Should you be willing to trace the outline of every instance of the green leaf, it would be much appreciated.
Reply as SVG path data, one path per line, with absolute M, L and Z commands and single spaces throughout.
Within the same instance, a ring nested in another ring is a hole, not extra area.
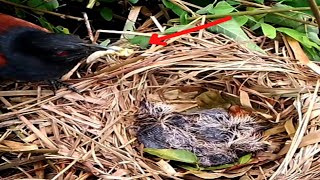
M 310 40 L 318 44 L 319 46 L 320 44 L 320 40 L 318 34 L 319 33 L 312 32 L 308 32 L 307 35 Z
M 226 2 L 227 2 L 231 5 L 240 5 L 241 3 L 237 1 L 231 0 L 226 0 Z
M 108 39 L 104 40 L 104 41 L 100 43 L 100 45 L 105 47 L 109 45 L 111 41 L 110 39 Z
M 314 48 L 320 49 L 320 47 L 315 43 L 311 41 L 310 40 L 306 35 L 305 33 L 302 33 L 293 29 L 287 28 L 277 28 L 277 31 L 279 31 L 289 36 L 298 41 L 306 47 L 309 48 L 316 47 Z
M 222 33 L 231 38 L 237 42 L 244 45 L 248 48 L 254 51 L 259 51 L 257 52 L 265 53 L 262 49 L 253 42 L 250 39 L 241 28 L 239 24 L 233 19 L 231 20 L 208 28 L 209 31 L 218 33 Z
M 292 0 L 290 1 L 286 1 L 282 2 L 293 7 L 307 7 L 309 6 L 309 2 L 305 0 Z M 312 15 L 312 11 L 310 10 L 306 10 L 308 11 L 302 11 L 311 15 Z M 316 0 L 316 2 L 319 6 L 320 4 L 320 0 Z
M 174 4 L 171 2 L 167 0 L 162 0 L 163 4 L 168 8 L 172 10 L 173 12 L 179 16 L 179 17 L 185 13 L 188 13 L 185 11 L 175 4 Z
M 249 162 L 252 157 L 252 156 L 251 152 L 250 154 L 245 155 L 239 158 L 238 163 L 241 164 L 245 164 Z
M 223 165 L 208 167 L 204 168 L 204 170 L 213 170 L 224 169 L 235 166 L 235 164 L 223 164 Z
M 257 23 L 256 21 L 254 25 L 249 28 L 253 31 L 261 27 L 262 22 L 263 24 L 263 19 L 259 20 Z
M 318 51 L 314 48 L 308 48 L 304 46 L 303 47 L 303 48 L 306 53 L 311 60 L 316 61 L 320 61 L 319 51 Z
M 150 38 L 151 37 L 141 36 L 136 36 L 129 40 L 131 42 L 129 43 L 136 44 L 137 44 L 143 49 L 147 48 L 149 44 Z
M 289 27 L 295 29 L 299 28 L 300 27 L 304 28 L 304 24 L 301 23 L 296 21 L 292 20 L 279 16 L 272 14 L 267 14 L 264 19 L 264 22 L 270 23 L 272 24 L 279 25 L 283 27 Z M 303 15 L 296 13 L 295 14 L 291 13 L 283 13 L 281 14 L 287 15 L 296 19 L 302 19 Z
M 69 29 L 62 26 L 56 26 L 55 28 L 55 32 L 67 34 L 70 34 Z
M 230 4 L 225 1 L 222 1 L 218 2 L 216 6 L 212 9 L 210 9 L 207 11 L 211 14 L 219 15 L 220 14 L 226 14 L 231 12 L 235 10 L 235 8 L 230 5 Z
M 252 154 L 249 154 L 245 155 L 239 158 L 238 163 L 230 164 L 225 164 L 217 166 L 207 167 L 203 169 L 205 170 L 212 170 L 225 169 L 236 165 L 237 164 L 245 164 L 249 162 L 252 156 Z
M 201 15 L 206 14 L 208 14 L 210 10 L 211 11 L 212 11 L 214 7 L 214 5 L 212 4 L 211 4 L 207 5 L 207 6 L 203 8 L 198 10 L 197 12 L 196 10 L 196 13 Z
M 264 0 L 255 0 L 255 2 L 262 4 L 264 3 Z
M 246 16 L 248 17 L 248 22 L 246 23 L 248 27 L 250 27 L 251 30 L 255 30 L 261 27 L 261 23 L 265 22 L 263 20 L 263 18 L 257 21 L 254 17 L 250 16 Z
M 130 0 L 128 1 L 132 3 L 132 4 L 136 4 L 139 0 Z
M 145 148 L 144 151 L 148 153 L 164 159 L 171 160 L 188 163 L 196 164 L 198 161 L 198 159 L 196 155 L 189 151 L 185 150 L 166 149 L 159 149 L 149 148 Z
M 311 25 L 306 25 L 302 23 L 279 16 L 278 16 L 274 14 L 270 13 L 266 15 L 264 19 L 264 22 L 266 22 L 282 26 L 283 27 L 290 27 L 297 30 L 298 30 L 298 28 L 302 29 L 298 31 L 304 32 L 305 26 L 309 26 Z M 294 18 L 300 20 L 304 20 L 310 18 L 310 16 L 300 12 L 281 12 L 281 14 Z M 280 4 L 277 4 L 273 7 L 278 8 L 290 8 L 290 6 L 288 6 Z
M 180 31 L 194 27 L 190 25 L 176 25 L 176 26 L 169 28 L 164 31 L 164 34 L 170 34 Z
M 38 18 L 39 22 L 40 22 L 41 26 L 47 29 L 52 32 L 54 32 L 55 27 L 50 23 L 43 17 L 39 17 L 41 18 Z
M 180 24 L 184 25 L 188 24 L 189 20 L 188 21 L 189 16 L 188 13 L 185 13 L 181 15 L 180 18 Z
M 261 25 L 262 31 L 264 35 L 271 39 L 274 39 L 276 36 L 276 28 L 270 25 L 265 23 L 261 23 Z
M 23 19 L 27 16 L 26 15 L 25 11 L 20 9 L 21 8 L 15 8 L 15 13 L 17 16 L 18 17 L 22 19 Z
M 46 10 L 51 11 L 58 8 L 59 7 L 59 3 L 58 0 L 52 0 L 48 1 L 44 0 L 28 0 L 27 3 L 28 6 L 38 9 Z
M 248 21 L 249 19 L 249 17 L 245 15 L 243 16 L 237 16 L 232 18 L 241 26 L 245 25 Z
M 110 21 L 112 20 L 113 16 L 113 14 L 112 9 L 108 8 L 109 7 L 105 7 L 100 10 L 100 14 L 105 20 Z

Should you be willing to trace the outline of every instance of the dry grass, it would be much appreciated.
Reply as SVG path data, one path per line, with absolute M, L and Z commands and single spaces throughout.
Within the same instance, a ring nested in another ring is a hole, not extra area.
M 199 35 L 187 35 L 174 39 L 165 47 L 152 47 L 146 51 L 138 52 L 127 58 L 109 56 L 80 69 L 75 75 L 79 76 L 70 81 L 82 94 L 78 94 L 62 89 L 53 96 L 51 91 L 41 89 L 37 84 L 3 84 L 0 99 L 9 111 L 0 115 L 1 136 L 0 141 L 1 162 L 0 167 L 1 177 L 7 179 L 32 178 L 45 179 L 98 179 L 161 179 L 165 177 L 179 179 L 185 174 L 194 174 L 205 179 L 223 176 L 231 178 L 240 176 L 250 179 L 319 179 L 318 143 L 320 139 L 319 122 L 320 99 L 318 95 L 319 87 L 318 74 L 295 59 L 288 44 L 281 41 L 267 41 L 262 37 L 256 38 L 256 43 L 268 51 L 268 55 L 254 53 L 222 35 L 201 31 Z M 142 149 L 131 130 L 135 114 L 140 101 L 145 98 L 151 101 L 162 101 L 175 105 L 181 111 L 197 107 L 196 96 L 208 90 L 219 90 L 225 95 L 236 100 L 239 104 L 252 107 L 253 112 L 274 126 L 264 132 L 264 139 L 271 144 L 273 151 L 264 153 L 248 165 L 241 167 L 209 172 L 172 172 L 171 166 L 165 162 L 156 162 L 142 156 Z M 149 20 L 143 26 L 144 30 L 150 33 L 152 24 Z

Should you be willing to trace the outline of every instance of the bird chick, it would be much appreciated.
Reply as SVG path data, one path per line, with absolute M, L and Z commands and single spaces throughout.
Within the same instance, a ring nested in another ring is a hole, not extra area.
M 136 118 L 136 125 L 139 127 L 137 131 L 137 137 L 140 143 L 144 144 L 146 148 L 169 149 L 179 149 L 188 150 L 194 153 L 199 159 L 199 164 L 205 167 L 221 165 L 236 162 L 242 156 L 249 153 L 255 153 L 266 149 L 269 146 L 261 140 L 260 132 L 263 127 L 256 122 L 255 119 L 247 115 L 243 116 L 232 116 L 223 109 L 214 109 L 202 110 L 194 112 L 187 112 L 179 113 L 174 111 L 174 107 L 163 103 L 158 103 L 154 104 L 147 102 L 143 102 Z

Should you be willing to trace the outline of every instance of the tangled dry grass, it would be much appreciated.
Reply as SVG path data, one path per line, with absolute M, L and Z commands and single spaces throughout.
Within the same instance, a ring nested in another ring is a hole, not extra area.
M 0 126 L 1 130 L 0 145 L 1 159 L 0 170 L 2 179 L 36 178 L 41 179 L 162 179 L 168 177 L 174 179 L 188 178 L 192 175 L 205 179 L 223 177 L 227 178 L 240 177 L 247 179 L 320 179 L 319 170 L 319 115 L 320 99 L 318 95 L 320 83 L 317 72 L 317 64 L 297 60 L 297 51 L 293 50 L 292 41 L 284 37 L 275 41 L 267 41 L 262 37 L 255 38 L 257 44 L 268 52 L 268 54 L 259 54 L 252 52 L 241 45 L 220 34 L 215 34 L 202 30 L 198 35 L 187 35 L 174 39 L 165 47 L 154 46 L 144 51 L 139 51 L 127 58 L 112 56 L 103 57 L 75 73 L 77 77 L 69 81 L 82 92 L 78 94 L 61 88 L 55 95 L 34 83 L 30 84 L 19 83 L 17 86 L 9 82 L 2 85 L 0 93 L 0 100 L 8 111 L 0 115 Z M 131 126 L 135 121 L 134 116 L 140 101 L 145 98 L 151 101 L 163 101 L 176 106 L 179 112 L 199 106 L 196 97 L 206 91 L 218 91 L 241 105 L 251 109 L 254 114 L 264 118 L 273 126 L 264 132 L 264 140 L 270 143 L 274 151 L 265 153 L 257 157 L 249 164 L 239 167 L 207 172 L 180 171 L 173 169 L 168 163 L 143 157 L 142 148 L 131 131 Z M 151 32 L 150 24 L 144 26 L 145 31 Z

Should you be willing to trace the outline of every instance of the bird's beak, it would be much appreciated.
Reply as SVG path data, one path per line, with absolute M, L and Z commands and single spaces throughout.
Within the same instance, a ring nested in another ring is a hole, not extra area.
M 93 48 L 91 49 L 95 51 L 87 58 L 86 62 L 89 63 L 90 63 L 101 57 L 108 55 L 114 55 L 127 57 L 134 53 L 134 50 L 126 48 L 119 47 L 117 46 L 105 47 L 100 45 L 90 44 L 86 46 L 89 46 Z
M 97 44 L 91 44 L 81 43 L 81 45 L 91 48 L 95 51 L 104 50 L 109 50 L 118 51 L 120 50 L 112 47 L 108 47 Z

